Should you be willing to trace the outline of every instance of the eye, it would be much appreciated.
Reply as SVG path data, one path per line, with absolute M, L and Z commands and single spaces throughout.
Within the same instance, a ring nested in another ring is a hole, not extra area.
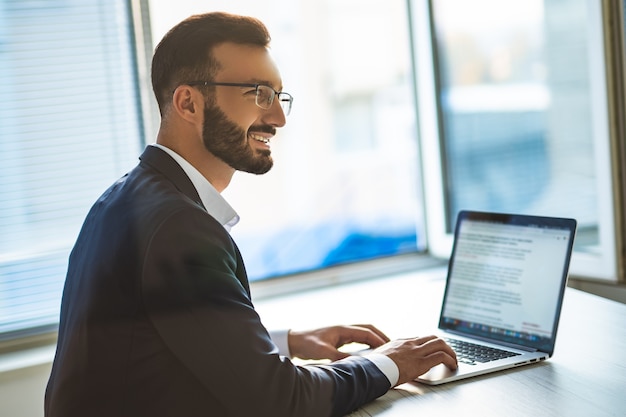
M 273 100 L 274 92 L 270 87 L 264 86 L 259 86 L 258 91 L 258 99 L 270 105 Z

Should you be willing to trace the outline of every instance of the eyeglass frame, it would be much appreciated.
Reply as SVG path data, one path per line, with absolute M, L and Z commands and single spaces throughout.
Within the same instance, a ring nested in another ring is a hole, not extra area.
M 243 87 L 255 87 L 255 104 L 261 109 L 268 110 L 274 102 L 275 98 L 277 97 L 285 115 L 286 116 L 290 114 L 293 102 L 293 96 L 286 92 L 281 92 L 277 91 L 270 86 L 265 84 L 255 83 L 246 83 L 224 82 L 200 81 L 193 81 L 184 83 L 184 84 L 191 86 L 220 86 Z M 268 101 L 270 101 L 267 107 L 263 107 L 259 102 L 259 87 L 269 88 L 273 93 Z

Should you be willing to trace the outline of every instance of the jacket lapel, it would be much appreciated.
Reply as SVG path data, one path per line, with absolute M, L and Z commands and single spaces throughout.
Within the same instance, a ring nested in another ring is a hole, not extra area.
M 204 206 L 196 189 L 191 181 L 179 164 L 164 151 L 154 146 L 147 146 L 140 158 L 141 162 L 147 164 L 160 172 L 172 181 L 174 184 L 182 193 L 195 202 L 206 211 Z M 250 298 L 250 291 L 249 284 L 242 256 L 236 243 L 229 235 L 231 241 L 235 249 L 237 258 L 237 266 L 236 275 Z

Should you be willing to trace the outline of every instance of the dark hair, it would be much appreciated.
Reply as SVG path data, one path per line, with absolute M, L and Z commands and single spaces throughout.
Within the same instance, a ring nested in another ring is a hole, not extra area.
M 152 61 L 151 73 L 153 90 L 162 116 L 174 89 L 181 83 L 197 80 L 212 80 L 214 75 L 219 68 L 219 63 L 212 57 L 212 51 L 214 47 L 224 42 L 268 46 L 270 41 L 270 35 L 264 24 L 256 18 L 241 16 L 220 12 L 213 12 L 204 14 L 194 15 L 184 20 L 175 26 L 167 33 L 156 47 Z

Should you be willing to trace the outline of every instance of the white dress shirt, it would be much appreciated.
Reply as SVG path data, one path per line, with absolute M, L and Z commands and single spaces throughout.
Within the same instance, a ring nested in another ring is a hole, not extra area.
M 221 223 L 228 232 L 239 222 L 240 218 L 236 212 L 224 198 L 200 172 L 182 157 L 172 150 L 160 144 L 151 144 L 164 151 L 176 161 L 187 175 L 194 186 L 204 206 L 209 214 Z M 392 387 L 397 383 L 399 376 L 399 371 L 395 362 L 385 355 L 373 353 L 364 356 L 374 363 L 385 375 L 389 380 Z M 271 339 L 279 349 L 279 353 L 284 356 L 291 357 L 288 344 L 288 334 L 289 330 L 277 330 L 273 331 L 269 331 Z

